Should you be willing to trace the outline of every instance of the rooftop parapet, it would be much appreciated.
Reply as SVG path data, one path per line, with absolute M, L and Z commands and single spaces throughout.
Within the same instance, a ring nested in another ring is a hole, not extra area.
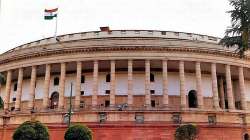
M 84 32 L 69 34 L 57 36 L 57 38 L 61 41 L 59 42 L 64 42 L 77 40 L 86 39 L 98 38 L 127 37 L 147 37 L 166 38 L 178 39 L 187 40 L 192 40 L 218 44 L 217 43 L 220 41 L 220 38 L 204 35 L 197 34 L 191 33 L 178 32 L 168 31 L 147 30 L 146 30 L 113 30 L 109 31 L 96 31 Z M 6 52 L 4 53 L 7 53 L 22 49 L 36 46 L 52 44 L 57 43 L 56 39 L 53 37 L 49 37 L 51 38 L 47 38 L 28 43 L 17 47 Z

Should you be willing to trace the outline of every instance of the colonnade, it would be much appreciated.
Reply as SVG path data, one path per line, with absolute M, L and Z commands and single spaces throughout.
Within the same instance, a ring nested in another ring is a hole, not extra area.
M 220 87 L 218 92 L 218 81 L 221 85 L 222 80 L 217 78 L 216 63 L 211 63 L 211 72 L 213 100 L 213 106 L 215 110 L 220 110 L 219 102 L 219 93 L 221 94 L 220 98 L 225 98 L 224 90 Z M 187 108 L 186 91 L 185 84 L 186 86 L 185 71 L 185 61 L 180 60 L 182 61 L 178 61 L 179 68 L 180 90 L 180 104 L 181 108 Z M 204 102 L 202 86 L 202 81 L 201 62 L 195 62 L 195 67 L 196 85 L 198 106 L 199 110 L 204 108 Z M 163 86 L 162 106 L 167 107 L 169 106 L 168 83 L 168 60 L 163 59 L 165 60 L 161 60 L 162 64 L 162 82 Z M 74 109 L 80 109 L 81 89 L 81 83 L 82 67 L 84 62 L 78 61 L 76 63 L 76 75 L 75 79 L 76 83 L 75 92 Z M 233 93 L 230 65 L 226 64 L 225 65 L 226 88 L 228 103 L 228 109 L 235 110 L 235 105 Z M 60 109 L 64 109 L 65 87 L 66 71 L 66 67 L 67 63 L 64 62 L 60 64 L 59 100 L 58 107 Z M 116 60 L 110 60 L 110 74 L 111 78 L 110 85 L 110 93 L 109 97 L 110 101 L 110 106 L 115 106 L 116 90 Z M 49 98 L 51 71 L 51 64 L 46 64 L 46 68 L 45 72 L 44 81 L 43 109 L 49 109 Z M 94 59 L 93 64 L 93 83 L 92 90 L 92 107 L 96 107 L 98 104 L 97 100 L 98 98 L 98 83 L 99 61 Z M 127 96 L 127 102 L 128 106 L 133 106 L 133 60 L 127 60 L 128 69 Z M 150 81 L 150 67 L 151 61 L 147 59 L 145 62 L 145 106 L 150 108 L 151 104 Z M 30 83 L 30 87 L 28 108 L 33 110 L 35 99 L 35 87 L 37 75 L 37 66 L 32 66 Z M 245 87 L 243 67 L 238 65 L 239 79 L 239 90 L 242 110 L 247 110 L 247 104 L 245 94 Z M 16 99 L 15 106 L 15 110 L 18 111 L 21 109 L 22 85 L 23 82 L 24 68 L 19 68 L 18 72 L 17 89 Z M 8 70 L 7 73 L 5 90 L 4 109 L 7 110 L 9 109 L 10 96 L 11 90 L 11 82 L 13 70 Z M 222 108 L 225 108 L 225 104 L 226 103 L 222 102 Z

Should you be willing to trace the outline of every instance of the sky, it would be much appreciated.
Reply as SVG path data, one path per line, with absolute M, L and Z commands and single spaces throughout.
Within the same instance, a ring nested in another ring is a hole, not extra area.
M 78 32 L 93 31 L 97 31 L 102 26 L 109 26 L 111 30 L 124 30 L 128 29 L 157 30 L 174 31 L 195 33 L 209 35 L 217 37 L 223 37 L 225 30 L 230 24 L 230 15 L 226 11 L 230 10 L 230 8 L 228 0 L 1 0 L 0 19 L 0 53 L 26 43 L 44 38 L 53 36 L 55 31 L 55 20 L 49 21 L 44 21 L 44 9 L 59 8 L 58 15 L 58 35 Z

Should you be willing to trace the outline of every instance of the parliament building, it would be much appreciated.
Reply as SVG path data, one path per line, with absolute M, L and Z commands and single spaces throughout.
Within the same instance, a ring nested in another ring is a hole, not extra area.
M 176 128 L 180 125 L 190 123 L 196 125 L 199 131 L 198 140 L 248 140 L 250 129 L 250 54 L 246 53 L 246 57 L 242 58 L 235 52 L 236 47 L 226 48 L 218 44 L 220 38 L 204 35 L 189 33 L 152 30 L 109 30 L 103 27 L 102 30 L 62 35 L 55 38 L 46 38 L 19 46 L 0 55 L 0 71 L 6 78 L 6 82 L 1 84 L 0 94 L 4 104 L 4 108 L 0 113 L 0 140 L 11 140 L 14 131 L 22 122 L 30 120 L 38 120 L 48 126 L 51 140 L 63 140 L 64 134 L 67 127 L 67 116 L 71 104 L 72 108 L 71 122 L 85 124 L 93 131 L 94 140 L 173 140 Z

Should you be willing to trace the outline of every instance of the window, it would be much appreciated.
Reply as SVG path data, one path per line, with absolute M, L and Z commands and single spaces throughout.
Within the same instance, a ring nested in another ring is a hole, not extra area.
M 84 95 L 84 91 L 82 91 L 79 93 L 83 96 Z
M 15 107 L 11 107 L 11 111 L 14 111 L 15 109 Z
M 17 91 L 17 83 L 14 84 L 14 89 L 12 90 Z
M 81 77 L 81 83 L 85 83 L 85 76 L 83 74 Z
M 110 101 L 109 100 L 105 100 L 105 107 L 109 107 L 110 105 Z
M 244 140 L 249 140 L 249 136 L 246 132 L 246 134 L 244 134 Z
M 155 80 L 154 74 L 150 73 L 150 82 L 154 82 Z
M 59 79 L 60 78 L 56 77 L 54 79 L 54 86 L 58 86 L 59 84 Z
M 57 92 L 53 92 L 51 96 L 51 97 L 50 101 L 51 99 L 50 108 L 53 109 L 59 108 L 58 107 L 59 97 L 59 93 Z
M 106 94 L 110 94 L 110 90 L 106 90 L 105 93 Z
M 138 113 L 135 114 L 135 119 L 136 123 L 144 123 L 144 114 Z
M 16 100 L 15 96 L 13 99 L 12 97 L 12 101 L 15 102 Z
M 197 92 L 194 90 L 190 90 L 192 91 L 189 91 L 188 95 L 188 99 L 189 107 L 192 108 L 197 108 L 198 104 L 197 103 Z
M 156 105 L 155 100 L 151 100 L 151 107 L 155 107 Z
M 155 90 L 150 90 L 151 95 L 152 94 L 155 94 Z
M 216 124 L 216 115 L 208 115 L 208 123 L 211 125 Z
M 175 124 L 180 124 L 182 122 L 182 118 L 180 114 L 173 114 L 172 119 Z
M 111 80 L 110 75 L 111 74 L 107 74 L 106 77 L 106 82 L 110 82 L 110 78 Z
M 80 108 L 84 108 L 85 104 L 85 102 L 84 101 L 80 101 Z
M 236 101 L 235 104 L 236 109 L 239 109 L 240 111 L 241 107 L 241 101 Z

